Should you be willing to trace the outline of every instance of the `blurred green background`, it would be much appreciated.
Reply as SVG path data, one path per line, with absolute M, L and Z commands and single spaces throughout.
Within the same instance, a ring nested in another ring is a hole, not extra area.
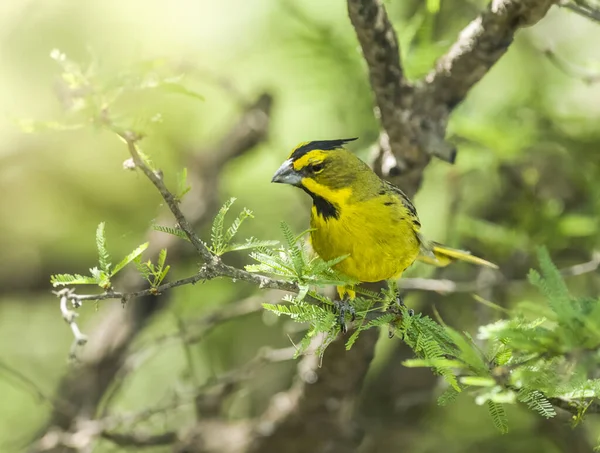
M 271 175 L 293 146 L 305 140 L 360 136 L 352 149 L 367 160 L 378 131 L 366 69 L 343 2 L 313 0 L 131 1 L 12 1 L 0 4 L 0 106 L 0 302 L 0 361 L 27 376 L 49 396 L 69 366 L 67 355 L 73 337 L 58 308 L 58 300 L 50 293 L 49 274 L 61 272 L 84 273 L 97 262 L 93 232 L 100 221 L 106 222 L 109 249 L 116 260 L 144 241 L 147 230 L 164 210 L 157 192 L 142 175 L 121 170 L 127 147 L 111 134 L 92 126 L 74 131 L 47 131 L 26 135 L 15 120 L 62 120 L 64 113 L 56 89 L 60 68 L 50 55 L 54 48 L 106 78 L 143 61 L 163 59 L 191 68 L 183 83 L 206 99 L 174 94 L 135 94 L 118 105 L 120 118 L 148 132 L 142 146 L 172 184 L 191 151 L 216 142 L 241 113 L 240 100 L 253 101 L 263 90 L 275 97 L 268 141 L 227 164 L 219 179 L 219 199 L 238 198 L 233 210 L 248 207 L 256 217 L 243 226 L 241 235 L 280 239 L 279 222 L 284 219 L 299 232 L 307 228 L 309 199 L 299 191 L 269 184 Z M 521 281 L 535 262 L 535 247 L 547 245 L 559 268 L 588 261 L 599 245 L 600 197 L 600 85 L 581 80 L 600 69 L 600 26 L 556 7 L 538 26 L 518 33 L 515 43 L 451 117 L 448 138 L 458 144 L 459 154 L 454 167 L 435 160 L 426 170 L 424 183 L 415 200 L 427 236 L 469 249 L 500 264 L 505 279 L 482 292 L 485 297 L 505 306 L 528 300 L 538 303 L 538 294 Z M 556 429 L 517 407 L 510 413 L 511 434 L 498 436 L 483 409 L 467 397 L 448 409 L 435 406 L 435 398 L 418 411 L 410 451 L 565 451 L 563 441 L 572 435 L 565 421 Z M 407 75 L 414 80 L 426 74 L 463 28 L 485 4 L 478 1 L 442 1 L 438 13 L 433 2 L 387 0 L 385 4 L 399 34 Z M 251 359 L 260 346 L 286 347 L 296 335 L 285 322 L 259 312 L 218 328 L 192 348 L 196 378 L 202 380 Z M 114 402 L 114 410 L 135 411 L 148 406 L 190 379 L 184 349 L 176 343 L 163 346 L 129 378 Z M 0 452 L 21 451 L 48 417 L 51 408 L 18 379 L 0 368 Z M 222 304 L 248 296 L 254 289 L 240 283 L 217 281 L 173 291 L 171 304 L 140 334 L 139 343 L 176 330 L 178 318 L 193 319 Z M 406 302 L 415 309 L 433 302 L 448 322 L 471 332 L 500 314 L 478 304 L 468 293 L 451 295 L 411 293 Z M 270 365 L 233 397 L 227 409 L 234 419 L 258 413 L 275 391 L 287 389 L 295 364 Z M 380 420 L 406 417 L 399 402 L 372 390 L 393 359 L 398 340 L 381 342 L 365 392 L 364 415 L 367 428 L 390 429 Z M 415 265 L 408 275 L 474 281 L 478 270 L 459 264 L 442 272 Z M 114 301 L 85 304 L 81 310 L 81 329 L 91 332 Z M 598 271 L 571 278 L 568 285 L 577 293 L 598 295 Z M 585 450 L 597 443 L 598 430 L 592 419 L 577 434 Z M 174 276 L 191 275 L 198 265 L 193 259 L 174 265 Z M 543 53 L 547 49 L 581 78 L 564 72 Z M 103 440 L 94 451 L 122 451 Z M 409 380 L 414 370 L 396 371 Z M 390 434 L 388 446 L 401 448 Z M 148 122 L 159 112 L 162 122 Z M 557 441 L 556 431 L 568 436 Z

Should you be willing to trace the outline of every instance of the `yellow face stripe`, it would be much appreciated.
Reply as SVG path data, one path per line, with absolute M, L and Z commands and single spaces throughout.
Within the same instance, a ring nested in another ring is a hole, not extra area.
M 296 171 L 298 171 L 305 167 L 311 163 L 320 163 L 325 159 L 326 155 L 325 151 L 318 150 L 314 150 L 307 153 L 298 159 L 293 162 L 293 166 Z
M 339 189 L 333 189 L 317 182 L 311 178 L 302 178 L 302 185 L 313 194 L 318 196 L 338 206 L 343 207 L 351 196 L 353 192 L 351 187 L 346 187 Z

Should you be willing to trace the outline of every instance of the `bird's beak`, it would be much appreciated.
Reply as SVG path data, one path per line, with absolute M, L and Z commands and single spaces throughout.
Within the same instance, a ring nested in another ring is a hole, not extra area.
M 302 177 L 293 167 L 291 159 L 285 161 L 275 173 L 271 181 L 271 182 L 276 183 L 291 184 L 289 185 L 299 186 L 301 183 Z

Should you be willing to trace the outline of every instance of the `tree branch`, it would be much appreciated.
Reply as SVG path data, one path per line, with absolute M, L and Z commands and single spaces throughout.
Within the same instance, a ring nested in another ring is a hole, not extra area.
M 165 295 L 155 296 L 143 296 L 144 300 L 130 301 L 125 310 L 114 304 L 104 313 L 105 317 L 90 336 L 92 340 L 85 349 L 80 365 L 72 369 L 63 377 L 56 392 L 56 399 L 69 402 L 70 410 L 55 408 L 44 430 L 52 439 L 57 430 L 68 434 L 69 430 L 75 429 L 76 420 L 93 417 L 100 403 L 126 358 L 128 349 L 138 333 L 154 315 L 166 307 L 169 300 Z M 196 150 L 189 163 L 192 190 L 182 202 L 181 212 L 185 212 L 188 222 L 195 229 L 209 222 L 220 204 L 218 187 L 220 170 L 230 159 L 245 153 L 267 137 L 272 99 L 268 94 L 263 94 L 240 115 L 240 119 L 235 123 L 219 142 L 204 150 Z M 148 232 L 150 245 L 148 254 L 155 255 L 163 248 L 168 248 L 171 264 L 183 259 L 186 243 L 177 237 L 156 232 L 152 229 Z M 143 282 L 136 271 L 125 269 L 118 284 L 124 288 L 124 293 L 142 291 L 141 286 Z M 57 447 L 57 451 L 63 452 L 72 450 Z M 45 437 L 43 431 L 40 436 Z
M 517 30 L 534 25 L 544 17 L 556 0 L 492 0 L 486 9 L 466 27 L 462 30 L 457 40 L 446 54 L 439 59 L 434 70 L 425 77 L 424 95 L 431 98 L 434 103 L 443 105 L 450 111 L 456 107 L 466 96 L 468 92 L 489 70 L 507 50 L 513 39 Z
M 420 184 L 422 173 L 431 155 L 453 163 L 456 154 L 455 148 L 443 141 L 445 126 L 440 132 L 438 126 L 432 122 L 427 112 L 421 111 L 416 101 L 414 88 L 405 78 L 403 74 L 397 37 L 381 0 L 347 0 L 349 17 L 353 25 L 365 59 L 368 65 L 369 77 L 378 107 L 382 128 L 379 143 L 379 150 L 375 159 L 374 168 L 379 175 L 391 179 L 412 197 Z
M 563 8 L 568 9 L 582 16 L 592 20 L 596 22 L 600 22 L 600 9 L 596 6 L 592 5 L 585 0 L 574 0 L 576 1 L 562 0 L 564 1 L 559 1 L 558 5 Z

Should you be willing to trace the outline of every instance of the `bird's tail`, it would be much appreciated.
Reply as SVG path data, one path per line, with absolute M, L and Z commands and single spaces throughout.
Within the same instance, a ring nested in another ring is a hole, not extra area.
M 461 250 L 448 247 L 436 242 L 430 242 L 427 252 L 419 255 L 417 259 L 423 262 L 440 267 L 444 267 L 456 260 L 468 262 L 472 264 L 490 267 L 491 268 L 498 269 L 497 265 L 473 255 L 468 251 Z

